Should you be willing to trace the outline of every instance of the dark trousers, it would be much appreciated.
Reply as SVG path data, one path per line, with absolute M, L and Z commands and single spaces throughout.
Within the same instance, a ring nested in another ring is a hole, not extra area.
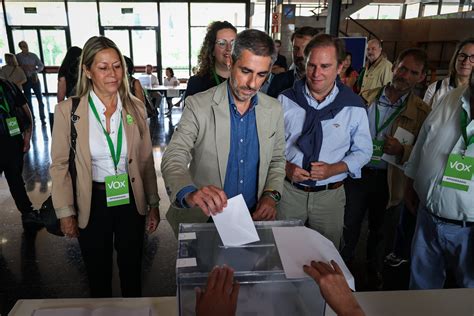
M 24 158 L 23 147 L 23 141 L 21 136 L 9 137 L 11 136 L 0 136 L 0 145 L 2 149 L 2 153 L 0 156 L 0 172 L 4 172 L 5 177 L 9 186 L 10 191 L 18 210 L 23 213 L 28 212 L 33 210 L 32 204 L 26 192 L 25 185 L 22 174 Z
M 30 77 L 28 78 L 26 83 L 23 84 L 23 88 L 24 94 L 27 100 L 29 108 L 31 112 L 34 121 L 34 115 L 32 103 L 32 97 L 31 90 L 33 90 L 36 97 L 38 101 L 38 104 L 40 116 L 41 121 L 45 121 L 44 104 L 42 98 L 41 85 L 39 79 L 37 82 L 33 82 Z
M 416 216 L 411 213 L 403 204 L 400 213 L 399 221 L 397 226 L 396 233 L 394 241 L 393 251 L 396 256 L 405 259 L 410 259 L 411 246 L 415 229 L 416 223 Z
M 130 204 L 112 207 L 106 207 L 106 199 L 105 190 L 93 189 L 91 205 L 91 212 L 88 224 L 85 229 L 79 229 L 79 242 L 89 281 L 91 297 L 112 297 L 112 289 L 113 247 L 117 252 L 117 263 L 119 271 L 122 297 L 141 297 L 141 285 L 142 255 L 144 235 L 145 217 L 137 212 L 131 191 L 130 192 Z
M 384 245 L 384 237 L 383 228 L 387 202 L 389 197 L 386 171 L 363 168 L 361 179 L 355 179 L 349 178 L 345 180 L 346 199 L 346 203 L 343 234 L 344 244 L 341 254 L 345 261 L 349 263 L 353 260 L 361 229 L 361 225 L 367 210 L 368 212 L 368 228 L 367 253 L 367 261 L 369 270 L 374 271 L 381 272 L 383 267 Z

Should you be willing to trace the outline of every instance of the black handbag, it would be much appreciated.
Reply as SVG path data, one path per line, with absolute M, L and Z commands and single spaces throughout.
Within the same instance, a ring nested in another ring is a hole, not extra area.
M 79 104 L 80 99 L 75 97 L 72 98 L 71 119 L 71 129 L 70 133 L 71 137 L 71 144 L 69 154 L 68 167 L 71 178 L 73 188 L 74 204 L 75 209 L 77 210 L 76 195 L 75 197 L 76 187 L 76 180 L 77 176 L 75 164 L 75 153 L 77 134 L 75 127 L 75 124 L 79 118 L 75 113 L 76 110 Z M 54 208 L 51 194 L 43 203 L 39 211 L 41 220 L 45 227 L 48 232 L 54 235 L 60 236 L 64 236 L 61 230 L 60 221 L 57 217 Z

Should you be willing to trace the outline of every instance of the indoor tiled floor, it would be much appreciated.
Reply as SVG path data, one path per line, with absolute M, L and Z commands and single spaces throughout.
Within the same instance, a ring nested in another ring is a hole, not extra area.
M 24 236 L 21 224 L 20 214 L 17 210 L 11 197 L 5 178 L 0 176 L 0 315 L 6 315 L 18 299 L 41 298 L 75 298 L 88 297 L 88 286 L 84 268 L 77 240 L 58 237 L 49 234 L 43 229 L 34 236 Z M 157 171 L 159 192 L 162 201 L 160 208 L 162 220 L 156 232 L 146 237 L 143 276 L 143 296 L 172 296 L 176 294 L 175 275 L 175 264 L 177 248 L 177 242 L 165 218 L 165 214 L 170 203 L 165 191 L 160 169 L 161 156 L 171 137 L 175 125 L 179 120 L 182 111 L 176 107 L 171 118 L 160 116 L 149 121 L 154 149 L 155 167 Z M 39 207 L 49 194 L 51 183 L 48 171 L 50 160 L 49 154 L 50 142 L 49 125 L 43 126 L 38 122 L 35 126 L 31 150 L 25 157 L 24 177 L 28 193 L 35 207 Z M 385 289 L 406 289 L 409 271 L 405 267 L 384 272 L 386 278 Z M 366 235 L 363 235 L 359 244 L 357 258 L 354 268 L 358 291 L 366 289 L 364 284 L 365 272 L 363 261 Z M 117 269 L 114 269 L 114 296 L 120 296 Z M 396 214 L 389 214 L 391 224 L 396 221 Z M 394 231 L 392 226 L 388 231 Z M 54 98 L 49 100 L 53 104 Z

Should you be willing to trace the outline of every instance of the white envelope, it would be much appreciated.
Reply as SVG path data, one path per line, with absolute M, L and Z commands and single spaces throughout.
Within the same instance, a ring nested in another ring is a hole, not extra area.
M 415 136 L 404 128 L 398 127 L 393 137 L 399 140 L 402 145 L 412 145 L 414 142 Z M 381 158 L 383 160 L 401 169 L 402 170 L 404 170 L 404 166 L 397 163 L 396 156 L 392 155 L 389 155 L 384 153 Z
M 344 262 L 342 258 L 332 242 L 317 232 L 304 226 L 299 226 L 295 227 L 273 227 L 272 229 L 276 243 L 283 266 L 285 274 L 288 279 L 302 278 L 310 277 L 303 271 L 303 265 L 310 265 L 312 260 L 325 262 L 329 263 L 332 259 L 339 265 L 351 289 L 355 291 L 355 283 L 354 278 Z
M 218 232 L 224 246 L 239 246 L 260 240 L 253 221 L 242 195 L 241 194 L 233 198 L 227 200 L 227 206 L 222 212 L 212 216 Z

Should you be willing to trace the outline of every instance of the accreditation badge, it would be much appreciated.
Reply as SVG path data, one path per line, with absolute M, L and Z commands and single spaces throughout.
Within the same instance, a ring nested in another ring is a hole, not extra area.
M 449 187 L 455 189 L 464 191 L 468 191 L 471 181 L 474 169 L 474 157 L 465 156 L 458 154 L 450 154 L 446 165 L 441 184 L 442 186 Z
M 371 159 L 371 163 L 374 164 L 378 164 L 381 160 L 381 158 L 383 154 L 384 141 L 382 140 L 373 140 L 373 153 Z
M 11 118 L 6 118 L 6 122 L 9 132 L 10 136 L 15 136 L 20 134 L 21 133 L 19 125 L 16 117 L 9 117 Z
M 106 195 L 107 207 L 111 207 L 116 206 L 128 204 L 130 203 L 129 189 L 128 182 L 128 173 L 110 176 L 105 177 Z

